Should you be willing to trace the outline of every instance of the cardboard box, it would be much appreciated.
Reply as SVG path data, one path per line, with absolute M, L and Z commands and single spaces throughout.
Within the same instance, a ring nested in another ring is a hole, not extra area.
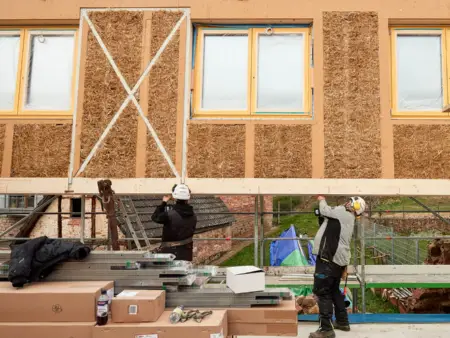
M 155 290 L 125 290 L 112 300 L 111 312 L 112 318 L 112 322 L 117 323 L 130 323 L 153 322 L 157 321 L 165 309 L 165 291 Z
M 13 288 L 11 283 L 0 283 L 0 322 L 92 322 L 96 321 L 96 302 L 102 289 L 109 290 L 113 288 L 113 282 L 42 282 L 32 284 L 20 289 Z
M 228 326 L 228 335 L 231 336 L 279 336 L 298 337 L 298 323 L 278 324 L 271 324 L 249 323 L 230 323 Z
M 227 268 L 226 284 L 235 294 L 261 291 L 265 291 L 265 275 L 264 271 L 256 267 L 252 266 L 239 266 L 237 267 L 233 267 Z
M 191 319 L 184 323 L 170 324 L 169 319 L 171 311 L 165 311 L 161 316 L 157 322 L 145 323 L 128 323 L 124 324 L 114 323 L 109 323 L 104 326 L 96 326 L 93 331 L 93 338 L 222 338 L 227 336 L 227 314 L 226 310 L 214 310 L 213 314 L 203 319 L 202 323 L 198 323 Z
M 92 322 L 90 323 L 0 323 L 0 337 L 3 338 L 92 338 L 93 329 L 96 323 Z
M 228 309 L 228 323 L 245 323 L 278 324 L 283 324 L 292 323 L 297 324 L 298 320 L 298 312 L 295 306 L 295 299 L 291 300 L 286 300 L 281 302 L 280 305 L 274 306 L 264 306 L 252 308 L 232 308 Z

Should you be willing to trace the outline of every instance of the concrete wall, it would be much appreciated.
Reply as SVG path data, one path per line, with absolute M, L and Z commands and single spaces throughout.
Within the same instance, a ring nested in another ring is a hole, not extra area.
M 197 0 L 155 0 L 150 4 L 155 7 L 190 7 L 193 22 L 248 23 L 311 23 L 314 39 L 314 118 L 310 120 L 291 120 L 281 119 L 252 121 L 235 119 L 226 121 L 189 120 L 188 175 L 192 177 L 233 177 L 394 178 L 450 178 L 450 170 L 445 170 L 446 152 L 450 145 L 447 130 L 450 124 L 449 118 L 434 119 L 390 118 L 390 43 L 389 26 L 395 24 L 449 24 L 448 11 L 450 0 L 415 1 L 393 0 L 388 2 L 348 0 L 341 1 L 325 0 L 249 0 L 245 1 Z M 65 176 L 68 163 L 71 119 L 31 121 L 14 119 L 1 119 L 2 177 Z M 108 121 L 124 94 L 86 25 L 83 33 L 75 156 L 77 169 Z M 144 112 L 156 123 L 155 127 L 177 168 L 181 169 L 181 160 L 184 65 L 186 26 L 182 25 L 166 55 L 154 70 L 154 77 L 145 82 L 138 93 Z M 167 177 L 171 174 L 141 122 L 136 120 L 134 108 L 127 108 L 123 119 L 119 120 L 105 146 L 92 161 L 84 175 L 92 177 Z M 151 15 L 141 12 L 124 15 L 120 21 L 117 12 L 91 17 L 131 86 L 178 17 L 158 13 Z M 51 24 L 77 24 L 81 7 L 149 7 L 148 0 L 85 0 L 63 1 L 18 0 L 11 3 L 4 1 L 0 3 L 0 25 Z M 411 147 L 408 141 L 412 134 L 420 136 Z M 106 100 L 111 104 L 106 108 L 97 105 Z M 291 142 L 292 137 L 299 137 L 299 142 Z

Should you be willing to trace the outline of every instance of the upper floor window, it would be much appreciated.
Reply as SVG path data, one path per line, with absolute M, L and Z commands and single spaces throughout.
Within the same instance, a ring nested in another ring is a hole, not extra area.
M 60 116 L 71 116 L 73 107 L 75 62 L 75 48 L 78 32 L 74 29 L 62 28 L 58 29 L 44 28 L 12 29 L 0 29 L 0 117 L 33 117 L 40 118 Z
M 194 76 L 195 76 L 193 116 L 217 117 L 228 116 L 242 117 L 267 116 L 311 116 L 310 55 L 310 28 L 287 28 L 277 27 L 237 29 L 230 28 L 203 28 L 197 29 L 195 64 Z
M 444 113 L 443 109 L 449 102 L 447 71 L 447 65 L 450 61 L 446 53 L 448 28 L 393 28 L 391 32 L 392 42 L 392 116 L 397 117 L 448 117 L 449 113 Z

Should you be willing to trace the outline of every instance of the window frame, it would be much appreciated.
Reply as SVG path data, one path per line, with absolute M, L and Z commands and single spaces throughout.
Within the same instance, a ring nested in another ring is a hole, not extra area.
M 42 119 L 63 118 L 72 119 L 75 104 L 76 80 L 78 53 L 78 47 L 79 31 L 77 26 L 30 26 L 25 28 L 11 27 L 4 27 L 0 26 L 0 35 L 14 35 L 13 33 L 7 34 L 4 32 L 9 32 L 20 33 L 20 45 L 17 72 L 16 81 L 16 90 L 13 110 L 0 110 L 0 118 L 29 119 Z M 29 54 L 32 35 L 38 35 L 34 33 L 39 31 L 43 35 L 65 34 L 70 35 L 69 32 L 73 33 L 74 39 L 74 46 L 72 72 L 71 87 L 71 96 L 70 109 L 66 110 L 31 110 L 25 109 L 25 101 L 27 93 L 29 60 L 30 60 Z
M 434 27 L 418 27 L 410 26 L 406 27 L 400 26 L 390 27 L 391 43 L 391 53 L 390 57 L 391 71 L 391 117 L 396 118 L 411 118 L 415 119 L 438 118 L 446 118 L 450 117 L 450 113 L 446 113 L 441 110 L 431 111 L 398 111 L 398 98 L 397 63 L 397 38 L 399 35 L 410 36 L 441 36 L 441 52 L 442 82 L 443 108 L 449 104 L 449 97 L 448 82 L 449 80 L 447 76 L 450 63 L 449 55 L 447 53 L 447 45 L 449 45 L 450 32 L 447 32 L 450 28 L 432 26 Z
M 276 27 L 268 26 L 263 28 L 259 27 L 252 27 L 241 29 L 207 27 L 198 27 L 197 30 L 195 52 L 195 66 L 193 70 L 193 78 L 194 82 L 193 91 L 193 101 L 191 117 L 196 118 L 290 118 L 306 118 L 310 119 L 312 116 L 312 91 L 311 80 L 312 66 L 310 61 L 311 35 L 311 27 Z M 259 34 L 266 32 L 266 28 L 271 28 L 274 34 L 303 34 L 304 40 L 304 87 L 303 112 L 285 112 L 284 109 L 272 109 L 269 111 L 257 112 L 257 65 L 258 57 L 257 52 Z M 226 33 L 233 34 L 242 34 L 248 36 L 248 64 L 247 87 L 247 110 L 202 110 L 201 106 L 202 102 L 204 43 L 204 39 L 206 35 L 221 35 Z

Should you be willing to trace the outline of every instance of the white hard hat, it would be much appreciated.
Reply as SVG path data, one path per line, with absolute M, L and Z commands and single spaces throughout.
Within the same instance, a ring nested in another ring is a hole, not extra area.
M 177 200 L 189 200 L 190 198 L 190 191 L 187 185 L 183 184 L 179 184 L 175 186 L 172 193 L 173 198 Z
M 351 197 L 350 200 L 351 206 L 355 212 L 358 216 L 365 212 L 366 206 L 366 202 L 360 197 Z

